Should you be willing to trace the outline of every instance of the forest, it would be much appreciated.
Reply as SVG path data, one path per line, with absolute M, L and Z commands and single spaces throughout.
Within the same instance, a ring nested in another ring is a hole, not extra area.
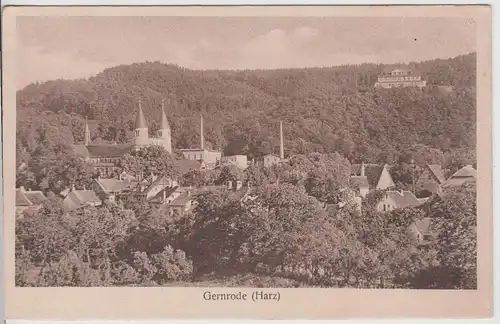
M 389 163 L 398 189 L 408 189 L 416 167 L 417 174 L 426 163 L 441 164 L 450 174 L 467 164 L 476 164 L 476 54 L 411 64 L 407 66 L 419 71 L 429 85 L 424 89 L 373 89 L 376 76 L 388 66 L 369 64 L 339 67 L 251 71 L 196 71 L 157 62 L 147 62 L 110 68 L 91 78 L 79 80 L 57 80 L 29 85 L 17 93 L 16 162 L 16 185 L 45 192 L 49 200 L 36 213 L 16 220 L 16 286 L 225 285 L 276 286 L 379 287 L 385 280 L 393 287 L 407 288 L 476 289 L 476 183 L 449 189 L 442 195 L 431 197 L 424 206 L 399 209 L 383 214 L 373 208 L 382 195 L 375 190 L 364 202 L 360 213 L 351 203 L 340 210 L 325 208 L 340 201 L 342 189 L 349 185 L 349 170 L 353 163 Z M 142 171 L 146 176 L 177 175 L 185 185 L 213 185 L 236 179 L 251 180 L 254 199 L 243 203 L 227 192 L 207 192 L 196 197 L 198 206 L 182 218 L 168 216 L 163 207 L 147 203 L 133 195 L 117 204 L 65 211 L 59 193 L 73 184 L 80 188 L 89 186 L 94 174 L 92 168 L 75 156 L 71 145 L 82 141 L 84 122 L 88 118 L 94 143 L 130 143 L 139 99 L 152 133 L 158 128 L 162 98 L 166 99 L 166 111 L 172 130 L 174 152 L 172 156 L 154 146 L 139 154 L 127 154 L 118 165 L 125 171 Z M 279 120 L 284 122 L 285 154 L 291 162 L 276 168 L 250 167 L 243 172 L 233 168 L 180 175 L 176 161 L 179 149 L 199 146 L 199 114 L 204 115 L 207 146 L 231 154 L 245 154 L 256 161 L 266 154 L 279 152 Z M 424 248 L 413 242 L 406 233 L 409 224 L 431 216 L 436 238 Z
M 29 85 L 17 93 L 17 142 L 19 149 L 31 153 L 43 135 L 68 145 L 82 141 L 85 117 L 91 124 L 92 141 L 96 143 L 109 142 L 127 143 L 132 140 L 133 123 L 140 99 L 151 133 L 155 132 L 159 125 L 162 97 L 166 100 L 166 112 L 172 129 L 173 147 L 179 149 L 199 146 L 199 114 L 204 115 L 207 146 L 224 151 L 226 155 L 245 154 L 251 159 L 270 153 L 279 153 L 279 121 L 283 121 L 286 155 L 339 152 L 353 163 L 392 163 L 409 162 L 412 157 L 422 160 L 420 152 L 415 152 L 414 145 L 430 153 L 423 163 L 446 163 L 458 158 L 474 164 L 476 133 L 476 53 L 445 59 L 440 59 L 407 65 L 420 73 L 429 86 L 423 89 L 373 89 L 376 76 L 388 66 L 369 64 L 326 68 L 232 71 L 196 71 L 157 62 L 147 62 L 110 68 L 89 79 L 75 80 L 57 80 Z

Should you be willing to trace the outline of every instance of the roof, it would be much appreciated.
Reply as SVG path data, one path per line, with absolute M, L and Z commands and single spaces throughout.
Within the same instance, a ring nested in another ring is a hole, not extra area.
M 87 146 L 86 146 L 82 144 L 75 144 L 77 145 L 73 145 L 73 149 L 76 155 L 86 159 L 90 157 L 89 150 L 88 152 Z
M 456 172 L 447 180 L 441 185 L 444 187 L 455 186 L 459 186 L 463 184 L 464 182 L 468 181 L 473 180 L 476 178 L 477 172 L 471 165 L 467 165 L 462 168 Z
M 386 75 L 389 74 L 394 71 L 399 70 L 404 72 L 408 72 L 412 75 L 416 76 L 420 76 L 421 74 L 420 72 L 415 69 L 409 69 L 408 67 L 401 65 L 390 65 L 385 67 L 384 67 L 382 71 L 382 75 Z
M 33 205 L 31 201 L 28 198 L 22 191 L 21 189 L 16 189 L 16 206 L 31 206 Z
M 417 230 L 424 235 L 428 234 L 431 226 L 431 223 L 432 219 L 427 217 L 428 218 L 419 219 L 414 222 L 414 224 Z
M 16 188 L 16 206 L 27 206 L 40 205 L 47 200 L 46 196 L 40 191 L 26 191 L 22 188 L 18 188 L 17 190 Z
M 125 190 L 130 189 L 136 184 L 128 180 L 120 180 L 112 178 L 101 178 L 94 180 L 106 191 L 117 192 Z
M 45 195 L 40 191 L 27 191 L 24 193 L 34 206 L 35 205 L 40 205 L 44 203 L 47 199 Z
M 163 104 L 162 107 L 162 113 L 161 120 L 160 129 L 170 129 L 170 126 L 167 118 L 165 112 Z
M 444 182 L 445 182 L 444 172 L 443 171 L 441 165 L 435 164 L 426 165 L 427 168 L 436 179 L 438 182 L 440 184 Z
M 78 197 L 81 203 L 97 203 L 102 201 L 97 197 L 97 196 L 94 191 L 90 190 L 75 190 L 74 192 Z
M 178 160 L 178 164 L 182 175 L 183 174 L 190 172 L 188 171 L 196 170 L 200 170 L 202 163 L 201 161 L 185 159 L 181 159 L 183 160 Z
M 455 173 L 449 178 L 456 178 L 461 177 L 459 178 L 468 177 L 473 177 L 475 178 L 477 174 L 477 171 L 471 166 L 473 165 L 467 165 L 462 168 Z
M 440 184 L 431 182 L 426 182 L 421 184 L 420 183 L 421 188 L 428 191 L 432 193 L 438 193 L 440 190 Z
M 133 146 L 130 144 L 92 144 L 87 146 L 87 148 L 90 157 L 120 157 L 130 152 Z
M 66 207 L 72 210 L 85 206 L 85 204 L 90 203 L 100 203 L 100 200 L 95 194 L 92 190 L 74 190 L 69 193 L 63 201 Z
M 411 191 L 387 191 L 386 194 L 395 204 L 397 209 L 398 208 L 403 208 L 407 207 L 420 205 L 420 202 Z
M 142 110 L 141 103 L 142 102 L 139 102 L 138 111 L 136 118 L 135 124 L 135 128 L 147 128 L 147 126 L 146 121 Z
M 368 181 L 368 182 L 370 189 L 373 189 L 377 187 L 380 177 L 385 166 L 386 165 L 370 164 L 364 164 L 365 168 L 365 175 Z M 361 164 L 352 164 L 351 167 L 351 175 L 356 176 L 361 176 Z
M 165 196 L 168 197 L 174 193 L 177 189 L 179 187 L 167 187 L 165 188 L 164 188 L 155 195 L 148 200 L 149 201 L 153 203 L 161 203 L 163 200 L 163 196 L 165 192 Z
M 369 188 L 369 185 L 368 180 L 366 176 L 351 176 L 351 184 L 357 188 Z
M 174 206 L 185 206 L 188 202 L 192 200 L 192 195 L 188 195 L 187 193 L 182 193 L 182 194 L 172 201 L 169 205 Z

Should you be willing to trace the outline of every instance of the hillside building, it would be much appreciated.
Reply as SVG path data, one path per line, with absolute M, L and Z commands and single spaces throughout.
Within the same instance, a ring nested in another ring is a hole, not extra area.
M 160 127 L 155 137 L 149 137 L 149 132 L 148 127 L 145 120 L 140 101 L 139 102 L 139 107 L 138 112 L 135 123 L 134 138 L 134 149 L 139 150 L 144 147 L 155 145 L 164 147 L 170 154 L 172 153 L 171 136 L 171 129 L 167 118 L 165 113 L 164 106 L 164 100 L 162 100 L 162 111 Z
M 160 128 L 156 137 L 149 137 L 148 128 L 142 109 L 140 100 L 139 102 L 138 111 L 135 122 L 135 126 L 133 144 L 93 144 L 91 141 L 91 136 L 88 122 L 85 123 L 84 134 L 84 143 L 73 145 L 75 153 L 86 161 L 91 163 L 103 178 L 112 177 L 117 169 L 117 165 L 120 159 L 126 154 L 134 150 L 139 150 L 143 147 L 154 145 L 158 145 L 163 147 L 170 153 L 172 152 L 171 139 L 171 131 L 169 123 L 165 113 L 164 102 L 162 99 L 162 112 Z
M 200 116 L 200 148 L 181 149 L 181 152 L 185 160 L 192 161 L 203 161 L 203 168 L 200 167 L 200 169 L 213 169 L 219 164 L 222 157 L 222 152 L 214 150 L 205 149 L 204 133 L 203 116 Z M 184 163 L 181 160 L 179 164 Z
M 394 69 L 389 71 L 385 71 L 378 76 L 378 79 L 374 86 L 377 88 L 384 88 L 407 87 L 417 87 L 422 88 L 426 86 L 426 81 L 422 79 L 420 75 L 416 73 L 411 70 L 401 69 Z
M 263 162 L 265 167 L 269 167 L 276 164 L 283 163 L 287 163 L 289 159 L 285 159 L 284 148 L 284 143 L 283 128 L 282 121 L 280 121 L 280 155 L 278 156 L 274 154 L 268 154 L 263 157 Z

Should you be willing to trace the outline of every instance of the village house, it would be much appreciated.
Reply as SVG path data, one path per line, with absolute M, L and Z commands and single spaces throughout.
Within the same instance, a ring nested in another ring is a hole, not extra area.
M 248 167 L 248 163 L 247 156 L 245 155 L 232 155 L 230 156 L 223 156 L 221 159 L 221 166 L 228 165 L 234 165 L 239 168 L 239 169 L 244 170 Z
M 408 69 L 400 68 L 398 69 L 392 69 L 386 70 L 379 75 L 376 83 L 375 84 L 375 88 L 383 88 L 406 87 L 417 87 L 422 88 L 426 86 L 426 81 L 422 79 L 420 75 L 416 72 Z
M 162 196 L 162 199 L 161 203 L 165 204 L 170 209 L 172 213 L 179 216 L 188 211 L 193 209 L 196 205 L 195 196 L 206 192 L 213 192 L 226 190 L 232 192 L 234 198 L 240 201 L 244 201 L 248 196 L 250 187 L 248 185 L 244 186 L 242 181 L 229 181 L 224 185 L 219 185 L 195 187 L 177 187 L 170 191 L 161 192 L 158 194 Z
M 101 199 L 97 196 L 93 190 L 76 190 L 74 185 L 71 189 L 63 201 L 63 205 L 70 211 L 78 209 L 87 206 L 97 207 L 102 205 Z
M 137 181 L 126 180 L 111 178 L 104 178 L 98 177 L 97 179 L 93 179 L 91 187 L 101 201 L 114 202 L 118 201 L 124 196 L 130 193 L 137 185 Z
M 207 169 L 206 164 L 204 160 L 195 160 L 183 159 L 178 161 L 177 165 L 179 166 L 180 171 L 182 175 L 192 171 L 202 171 Z
M 289 159 L 285 159 L 284 148 L 284 143 L 283 128 L 282 121 L 280 121 L 280 155 L 278 156 L 274 154 L 268 154 L 263 157 L 263 161 L 264 167 L 270 167 L 273 165 L 281 163 L 288 163 Z
M 368 164 L 360 163 L 362 164 L 355 164 L 351 165 L 351 178 L 355 184 L 360 185 L 356 189 L 366 195 L 366 183 L 368 181 L 369 190 L 386 190 L 394 187 L 395 185 L 391 175 L 388 169 L 388 165 Z
M 434 235 L 431 230 L 432 219 L 428 217 L 421 219 L 419 219 L 412 223 L 408 228 L 408 233 L 411 239 L 415 241 L 418 245 L 422 246 L 427 244 L 434 239 Z
M 23 185 L 22 187 L 16 189 L 16 213 L 17 217 L 22 218 L 25 211 L 31 212 L 35 212 L 40 209 L 42 205 L 47 199 L 43 192 L 39 191 L 31 191 L 30 189 L 26 190 Z
M 441 185 L 445 182 L 445 178 L 443 170 L 440 165 L 434 164 L 429 164 L 424 166 L 424 170 L 423 171 L 417 180 L 415 185 L 417 191 L 426 191 L 430 194 L 439 193 Z
M 377 211 L 382 212 L 392 211 L 392 210 L 414 206 L 418 206 L 422 204 L 411 191 L 401 190 L 399 191 L 386 191 L 383 198 L 379 202 L 376 207 Z
M 212 169 L 216 167 L 219 163 L 222 156 L 222 152 L 213 150 L 209 150 L 205 148 L 204 132 L 203 125 L 203 115 L 200 118 L 200 148 L 186 149 L 181 149 L 181 153 L 186 161 L 187 160 L 203 162 L 203 169 Z
M 178 187 L 177 181 L 173 180 L 169 177 L 163 176 L 159 177 L 153 176 L 151 184 L 149 186 L 141 188 L 141 193 L 144 199 L 148 201 L 158 202 L 158 199 L 153 200 L 154 198 L 158 198 L 163 195 L 170 190 Z
M 441 188 L 455 187 L 460 186 L 465 183 L 468 182 L 476 180 L 477 172 L 472 165 L 466 165 L 455 173 L 441 185 Z

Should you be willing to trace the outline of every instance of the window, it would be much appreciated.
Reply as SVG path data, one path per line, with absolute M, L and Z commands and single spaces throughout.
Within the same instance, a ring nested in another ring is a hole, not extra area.
M 383 211 L 386 211 L 386 204 L 383 204 Z

